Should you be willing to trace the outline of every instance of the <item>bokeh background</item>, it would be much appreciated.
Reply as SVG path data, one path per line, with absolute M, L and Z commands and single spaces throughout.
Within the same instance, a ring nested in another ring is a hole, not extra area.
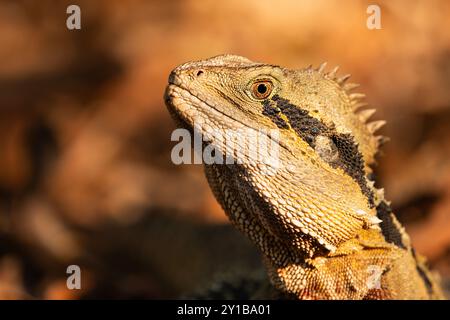
M 261 267 L 258 254 L 248 241 L 232 228 L 210 192 L 200 165 L 174 166 L 170 160 L 172 123 L 162 99 L 169 72 L 180 63 L 226 53 L 243 55 L 251 59 L 296 68 L 328 62 L 329 66 L 340 65 L 343 74 L 351 72 L 353 82 L 360 83 L 369 103 L 379 109 L 374 118 L 389 121 L 382 133 L 391 137 L 377 168 L 378 186 L 382 186 L 419 252 L 427 256 L 430 264 L 448 284 L 450 273 L 450 1 L 380 1 L 382 30 L 368 30 L 366 25 L 368 1 L 269 1 L 265 0 L 233 1 L 141 1 L 137 0 L 33 1 L 0 1 L 0 299 L 171 298 L 194 291 L 228 272 L 247 272 Z M 72 264 L 80 265 L 82 272 L 82 290 L 66 289 L 66 267 Z M 81 30 L 69 31 L 66 27 L 66 8 L 71 3 L 81 7 Z

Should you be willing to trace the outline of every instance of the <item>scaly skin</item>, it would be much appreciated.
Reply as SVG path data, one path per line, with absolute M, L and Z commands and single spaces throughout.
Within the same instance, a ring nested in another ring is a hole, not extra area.
M 222 154 L 230 154 L 216 134 L 211 134 L 212 130 L 218 130 L 231 140 L 229 134 L 244 129 L 254 132 L 263 130 L 262 141 L 279 144 L 278 153 L 269 152 L 269 156 L 278 156 L 278 167 L 244 152 L 235 151 L 231 153 L 234 164 L 205 164 L 206 176 L 213 192 L 233 224 L 250 238 L 262 252 L 271 282 L 281 292 L 303 299 L 443 299 L 442 291 L 421 257 L 414 253 L 408 236 L 390 209 L 389 202 L 384 199 L 383 190 L 374 187 L 374 182 L 370 180 L 375 154 L 385 138 L 373 134 L 385 121 L 365 122 L 374 113 L 371 109 L 358 111 L 365 104 L 360 101 L 365 95 L 348 92 L 357 86 L 346 82 L 348 76 L 336 78 L 336 69 L 328 73 L 324 73 L 324 65 L 317 69 L 290 70 L 277 66 L 253 62 L 245 58 L 232 55 L 221 55 L 207 60 L 186 63 L 173 70 L 170 76 L 165 98 L 169 111 L 180 126 L 203 133 L 206 138 L 205 148 L 212 146 Z M 237 150 L 246 150 L 248 144 L 239 140 Z M 270 130 L 277 130 L 278 136 L 270 136 Z

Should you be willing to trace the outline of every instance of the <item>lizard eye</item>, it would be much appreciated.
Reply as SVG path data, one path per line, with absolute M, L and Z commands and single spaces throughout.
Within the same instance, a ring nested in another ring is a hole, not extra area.
M 251 90 L 252 94 L 255 99 L 266 99 L 271 93 L 273 89 L 273 85 L 271 81 L 258 81 L 253 84 L 251 88 Z

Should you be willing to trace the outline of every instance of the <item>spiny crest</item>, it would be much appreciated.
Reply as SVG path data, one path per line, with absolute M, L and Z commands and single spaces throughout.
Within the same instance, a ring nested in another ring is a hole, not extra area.
M 385 120 L 368 121 L 376 111 L 375 109 L 365 109 L 369 106 L 364 100 L 366 95 L 362 93 L 354 93 L 350 91 L 360 86 L 359 84 L 353 83 L 347 83 L 347 81 L 350 77 L 350 73 L 338 78 L 337 73 L 339 68 L 338 66 L 326 73 L 326 62 L 324 62 L 315 70 L 324 77 L 335 82 L 349 97 L 351 110 L 357 117 L 364 128 L 365 128 L 366 134 L 370 136 L 368 140 L 374 141 L 374 150 L 372 150 L 373 155 L 369 162 L 371 163 L 375 162 L 373 158 L 378 151 L 379 147 L 389 140 L 389 138 L 380 135 L 375 137 L 374 133 L 386 124 Z

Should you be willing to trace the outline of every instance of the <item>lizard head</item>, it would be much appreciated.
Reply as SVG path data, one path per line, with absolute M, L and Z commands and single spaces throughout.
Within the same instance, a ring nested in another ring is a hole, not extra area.
M 342 242 L 354 236 L 357 231 L 378 222 L 374 210 L 377 199 L 377 191 L 367 177 L 379 145 L 384 139 L 373 134 L 384 122 L 365 123 L 374 110 L 356 111 L 364 105 L 359 101 L 364 95 L 349 92 L 355 85 L 345 83 L 348 77 L 336 78 L 336 70 L 325 74 L 323 65 L 317 69 L 290 70 L 277 66 L 253 62 L 243 57 L 231 55 L 223 55 L 205 60 L 186 63 L 174 69 L 170 75 L 165 97 L 168 108 L 174 117 L 185 126 L 203 133 L 219 130 L 277 131 L 277 136 L 263 135 L 280 146 L 277 156 L 281 165 L 269 174 L 261 169 L 261 164 L 246 157 L 234 165 L 217 165 L 215 176 L 209 176 L 209 184 L 221 184 L 214 192 L 233 221 L 232 206 L 223 191 L 230 189 L 241 209 L 249 213 L 254 224 L 280 241 L 305 249 L 305 234 L 331 252 Z M 206 139 L 226 154 L 227 150 L 215 135 L 210 134 Z
M 196 123 L 206 124 L 210 123 L 219 129 L 239 129 L 246 126 L 250 127 L 256 124 L 258 128 L 269 127 L 276 127 L 270 120 L 262 114 L 262 102 L 275 94 L 281 87 L 281 82 L 277 79 L 282 79 L 283 73 L 282 68 L 255 63 L 245 58 L 232 55 L 222 55 L 203 61 L 186 63 L 173 70 L 169 77 L 169 85 L 166 91 L 166 99 L 169 109 L 181 122 L 189 127 L 194 127 Z

